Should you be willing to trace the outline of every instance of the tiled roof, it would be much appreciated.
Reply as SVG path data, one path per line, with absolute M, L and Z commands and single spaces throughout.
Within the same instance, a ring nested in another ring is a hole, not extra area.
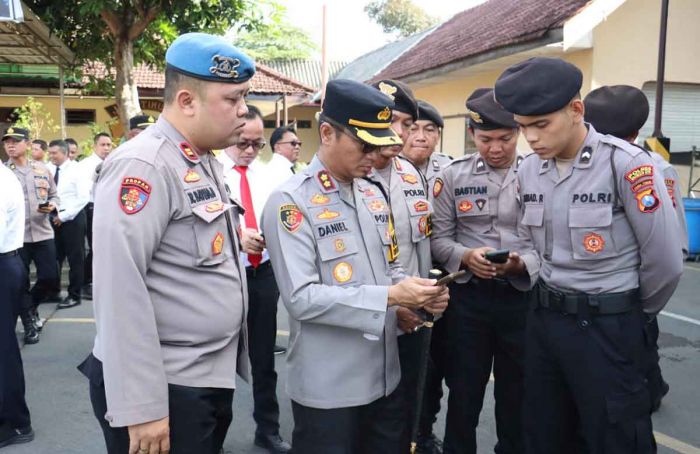
M 322 72 L 322 62 L 319 60 L 305 59 L 294 59 L 290 60 L 258 60 L 257 63 L 267 66 L 292 79 L 319 90 L 321 86 Z M 328 65 L 329 80 L 348 63 L 345 61 L 330 61 Z
M 267 66 L 258 63 L 256 66 L 256 74 L 251 80 L 251 88 L 250 92 L 254 94 L 313 94 L 315 89 L 282 74 Z M 164 73 L 145 64 L 137 65 L 132 73 L 136 84 L 139 88 L 163 89 L 165 80 Z M 88 82 L 88 76 L 93 75 L 100 79 L 106 75 L 106 67 L 100 62 L 86 64 L 83 68 L 83 83 Z
M 562 27 L 564 22 L 578 13 L 591 0 L 490 0 L 482 4 L 457 14 L 439 27 L 381 71 L 374 79 L 389 78 L 397 79 L 418 73 L 503 47 L 535 40 L 542 37 L 550 30 Z

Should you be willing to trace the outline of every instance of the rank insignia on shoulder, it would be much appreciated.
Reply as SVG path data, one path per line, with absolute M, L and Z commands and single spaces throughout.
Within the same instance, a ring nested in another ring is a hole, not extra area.
M 352 267 L 349 263 L 345 262 L 341 262 L 336 264 L 333 270 L 333 275 L 336 281 L 340 283 L 344 283 L 350 281 L 352 277 L 353 273 Z
M 523 156 L 518 156 L 516 160 L 516 169 L 519 168 L 519 167 L 523 160 L 524 159 Z
M 414 175 L 410 174 L 405 174 L 401 175 L 401 177 L 404 182 L 411 184 L 417 184 L 418 182 L 418 180 Z
M 317 173 L 317 177 L 322 187 L 325 192 L 331 192 L 336 190 L 336 186 L 329 173 L 325 170 L 322 170 Z
M 583 150 L 580 157 L 579 163 L 582 164 L 586 164 L 590 162 L 592 155 L 592 151 L 591 147 L 587 146 L 583 148 Z
M 222 233 L 221 232 L 217 232 L 213 240 L 212 241 L 212 254 L 216 256 L 217 255 L 221 254 L 223 250 L 224 242 L 224 237 Z
M 476 167 L 476 171 L 481 171 L 485 170 L 486 166 L 484 161 L 480 158 L 477 160 Z
M 600 252 L 604 249 L 605 245 L 604 238 L 600 235 L 596 233 L 590 232 L 584 236 L 583 243 L 585 250 L 595 254 Z
M 330 210 L 326 207 L 322 212 L 317 215 L 317 219 L 324 220 L 329 220 L 334 219 L 340 216 L 340 212 Z
M 433 197 L 436 198 L 440 195 L 444 186 L 444 181 L 440 178 L 436 178 L 433 188 Z
M 418 212 L 424 212 L 428 211 L 429 207 L 428 202 L 422 200 L 417 202 L 414 205 L 414 209 Z
M 199 158 L 197 154 L 193 151 L 190 145 L 186 142 L 183 142 L 179 144 L 180 149 L 184 157 L 189 161 L 194 163 L 198 163 L 199 162 Z
M 122 182 L 120 189 L 120 193 L 119 200 L 121 209 L 128 215 L 136 214 L 144 208 L 150 196 L 151 190 L 150 184 L 140 178 L 132 177 L 125 177 Z
M 638 204 L 638 209 L 643 213 L 651 213 L 657 210 L 661 203 L 653 187 L 649 187 L 651 188 L 644 189 L 640 191 L 635 194 Z
M 367 197 L 373 197 L 377 194 L 376 193 L 373 188 L 364 188 L 366 189 L 362 190 L 364 196 Z
M 440 170 L 440 166 L 438 161 L 436 160 L 432 160 L 433 171 L 434 170 L 436 172 Z
M 187 169 L 186 173 L 184 177 L 184 181 L 188 183 L 192 183 L 199 182 L 201 179 L 200 175 L 197 172 L 192 169 Z
M 628 182 L 633 183 L 640 179 L 640 178 L 649 177 L 653 176 L 653 165 L 642 165 L 631 170 L 625 174 L 625 178 Z
M 472 210 L 473 206 L 473 204 L 468 200 L 464 200 L 459 203 L 458 208 L 460 212 L 468 212 Z
M 324 205 L 329 203 L 331 199 L 327 196 L 320 194 L 314 194 L 311 198 L 310 200 L 312 204 L 317 205 Z
M 301 227 L 303 220 L 303 216 L 297 205 L 293 204 L 282 204 L 279 209 L 279 216 L 280 222 L 284 229 L 290 233 L 295 233 Z
M 222 211 L 224 207 L 224 203 L 220 201 L 209 202 L 205 207 L 205 211 L 209 213 L 213 213 L 215 212 Z
M 403 171 L 403 170 L 402 166 L 398 157 L 396 157 L 392 160 L 394 160 L 394 165 L 396 170 L 399 171 Z

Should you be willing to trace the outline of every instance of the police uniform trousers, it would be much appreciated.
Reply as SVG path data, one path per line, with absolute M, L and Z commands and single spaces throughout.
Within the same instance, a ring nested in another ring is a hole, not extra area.
M 85 206 L 84 210 L 86 217 L 86 235 L 88 248 L 85 255 L 84 266 L 84 274 L 83 285 L 87 285 L 92 283 L 92 259 L 93 255 L 92 244 L 92 230 L 94 207 L 93 201 Z
M 58 281 L 58 270 L 57 265 L 55 243 L 54 239 L 49 239 L 30 243 L 24 243 L 22 249 L 18 250 L 24 264 L 27 277 L 25 280 L 25 291 L 30 297 L 24 299 L 25 303 L 23 309 L 30 311 L 35 309 L 42 302 L 51 295 Z M 30 288 L 29 273 L 30 269 L 30 265 L 33 260 L 36 268 L 36 283 Z
M 54 225 L 56 248 L 59 276 L 63 262 L 67 260 L 69 267 L 69 278 L 68 295 L 74 299 L 80 301 L 84 276 L 86 217 L 85 213 L 82 209 L 79 214 L 72 220 L 64 223 L 57 227 Z
M 449 357 L 449 353 L 447 341 L 447 324 L 445 317 L 440 317 L 433 325 L 431 337 L 431 348 L 425 387 L 423 405 L 420 419 L 419 432 L 419 437 L 423 437 L 430 436 L 433 432 L 433 426 L 436 421 L 441 408 L 441 400 L 443 396 L 443 381 L 445 377 L 445 370 Z
M 418 332 L 401 334 L 397 339 L 401 372 L 401 378 L 396 392 L 400 394 L 402 401 L 404 423 L 402 433 L 401 444 L 397 453 L 404 454 L 409 452 L 411 439 L 411 433 L 417 405 L 416 401 L 418 392 L 417 388 L 419 368 L 421 367 L 421 348 L 424 337 L 428 334 L 428 330 L 421 328 Z
M 636 300 L 625 312 L 615 313 L 601 309 L 611 305 L 600 302 L 601 294 L 589 304 L 582 297 L 574 310 L 543 306 L 543 297 L 539 294 L 543 284 L 539 283 L 533 291 L 533 310 L 529 313 L 526 340 L 524 419 L 526 452 L 533 454 L 583 453 L 592 454 L 656 453 L 650 414 L 650 399 L 645 378 L 648 361 L 646 330 L 646 317 L 637 296 L 631 296 Z
M 277 309 L 279 294 L 270 260 L 262 263 L 256 268 L 249 266 L 246 270 L 249 298 L 249 307 L 247 315 L 247 323 L 249 339 L 249 357 L 251 362 L 252 382 L 254 405 L 253 416 L 257 426 L 256 432 L 260 434 L 274 435 L 279 433 L 279 407 L 276 394 L 277 376 L 275 369 L 274 349 L 277 331 Z
M 446 372 L 446 381 L 449 391 L 444 452 L 452 454 L 477 453 L 476 433 L 486 388 L 493 369 L 496 429 L 498 441 L 494 451 L 500 454 L 523 453 L 521 414 L 523 391 L 523 369 L 525 326 L 528 303 L 528 294 L 515 289 L 507 281 L 500 279 L 485 280 L 473 277 L 465 284 L 453 283 L 450 289 L 451 301 L 445 315 L 448 333 L 448 347 L 451 357 Z
M 384 454 L 398 452 L 402 432 L 405 421 L 403 414 L 403 399 L 398 389 L 388 396 L 382 397 L 366 405 L 329 409 L 320 409 L 304 406 L 292 400 L 292 406 L 294 425 L 292 445 L 295 454 Z
M 663 397 L 665 381 L 663 378 L 659 362 L 660 358 L 658 351 L 658 342 L 659 334 L 658 317 L 654 317 L 654 319 L 646 324 L 646 336 L 649 341 L 648 350 L 648 359 L 646 377 L 649 389 L 652 406 L 658 405 Z
M 168 384 L 170 436 L 171 454 L 219 454 L 224 442 L 228 428 L 232 420 L 233 389 L 207 388 L 199 388 Z M 128 427 L 111 427 L 105 419 L 107 408 L 101 362 L 91 354 L 78 368 L 90 381 L 90 397 L 94 413 L 103 431 L 108 454 L 128 454 L 129 449 Z
M 15 331 L 16 324 L 23 298 L 23 284 L 26 278 L 26 272 L 19 254 L 14 251 L 0 254 L 0 319 L 0 439 L 3 439 L 15 429 L 23 429 L 31 425 L 30 415 L 25 399 L 25 385 L 22 362 L 17 337 Z

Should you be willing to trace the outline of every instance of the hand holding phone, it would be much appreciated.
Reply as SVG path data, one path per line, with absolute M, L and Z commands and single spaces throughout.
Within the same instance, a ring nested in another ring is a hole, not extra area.
M 499 250 L 491 251 L 485 253 L 484 257 L 489 261 L 493 263 L 499 264 L 503 264 L 507 262 L 510 254 L 510 251 L 507 249 L 503 249 Z

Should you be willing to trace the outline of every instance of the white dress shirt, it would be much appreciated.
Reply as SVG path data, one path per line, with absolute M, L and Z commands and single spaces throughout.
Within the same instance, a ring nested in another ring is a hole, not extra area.
M 22 248 L 24 237 L 25 209 L 24 193 L 21 185 L 15 174 L 4 165 L 0 163 L 0 202 L 0 253 L 10 252 Z
M 258 230 L 260 233 L 261 229 L 260 219 L 265 205 L 274 187 L 279 182 L 274 179 L 274 175 L 270 175 L 268 166 L 256 159 L 248 168 L 246 173 L 250 189 Z M 231 192 L 231 197 L 241 202 L 240 183 L 240 173 L 232 167 L 235 165 L 232 159 L 222 152 L 217 158 L 224 167 L 224 176 L 225 182 Z M 267 249 L 264 249 L 262 253 L 262 263 L 270 259 Z M 245 266 L 251 266 L 246 253 L 241 253 L 244 260 Z M 240 220 L 241 226 L 249 229 L 242 214 Z
M 281 154 L 273 152 L 272 157 L 268 164 L 270 173 L 274 173 L 276 175 L 276 179 L 270 180 L 276 187 L 287 181 L 294 173 L 293 168 L 294 164 Z
M 61 222 L 65 222 L 73 220 L 88 203 L 90 196 L 90 187 L 85 182 L 78 163 L 68 159 L 59 166 L 57 191 L 60 201 L 60 205 L 58 211 L 58 217 Z
M 104 161 L 97 154 L 93 152 L 90 156 L 78 162 L 78 167 L 80 171 L 83 182 L 89 189 L 89 201 L 94 203 L 94 186 L 97 166 Z

